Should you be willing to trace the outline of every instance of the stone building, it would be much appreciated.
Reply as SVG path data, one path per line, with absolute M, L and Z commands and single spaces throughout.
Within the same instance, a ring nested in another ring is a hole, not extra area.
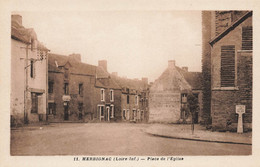
M 22 16 L 18 15 L 12 15 L 11 20 L 11 125 L 14 126 L 25 123 L 33 123 L 46 120 L 46 115 L 47 73 L 47 63 L 46 57 L 49 50 L 38 41 L 36 32 L 31 28 L 25 28 L 22 23 Z
M 97 72 L 95 84 L 95 95 L 93 96 L 94 100 L 94 117 L 96 120 L 103 121 L 107 121 L 112 122 L 116 121 L 121 120 L 121 89 L 119 85 L 111 78 L 109 73 L 107 71 L 107 61 L 105 60 L 100 60 L 98 64 L 99 67 Z
M 203 54 L 202 63 L 205 67 L 203 71 L 203 80 L 206 80 L 205 76 L 210 77 L 210 82 L 203 85 L 203 90 L 207 90 L 205 97 L 207 97 L 208 103 L 204 108 L 207 116 L 212 119 L 212 126 L 214 130 L 228 130 L 235 131 L 237 126 L 238 118 L 236 111 L 236 105 L 244 105 L 247 113 L 243 114 L 244 130 L 251 129 L 252 117 L 252 11 L 202 11 L 203 37 Z
M 193 93 L 199 100 L 200 107 L 202 102 L 201 83 L 201 73 L 193 73 L 189 72 L 187 67 L 181 68 L 177 67 L 174 60 L 169 60 L 168 67 L 156 81 L 153 84 L 150 89 L 149 100 L 149 122 L 175 123 L 181 123 L 186 118 L 188 122 L 192 120 L 190 119 L 190 115 L 186 115 L 182 114 L 182 108 L 186 106 L 187 102 L 187 97 L 188 93 Z M 201 114 L 201 107 L 197 112 L 197 123 L 200 118 L 198 118 Z
M 129 79 L 120 77 L 115 73 L 114 72 L 111 76 L 118 84 L 120 86 L 122 94 L 121 95 L 121 115 L 122 121 L 146 122 L 147 122 L 148 118 L 148 93 L 149 95 L 148 79 L 146 78 L 142 78 L 142 80 L 134 79 Z
M 81 62 L 81 56 L 78 54 L 74 54 L 67 56 L 60 55 L 54 54 L 49 54 L 48 65 L 49 63 L 48 74 L 48 121 L 52 122 L 61 121 L 85 121 L 92 120 L 93 116 L 94 104 L 93 97 L 95 93 L 94 88 L 96 72 L 97 67 L 92 65 L 86 64 Z
M 121 88 L 111 79 L 110 75 L 107 71 L 107 64 L 105 60 L 99 61 L 98 66 L 91 65 L 81 62 L 81 56 L 78 54 L 72 54 L 68 56 L 64 56 L 55 54 L 49 54 L 49 79 L 48 83 L 49 87 L 48 92 L 49 92 L 48 99 L 48 121 L 53 122 L 62 121 L 85 122 L 94 120 L 101 121 L 115 121 L 121 119 Z

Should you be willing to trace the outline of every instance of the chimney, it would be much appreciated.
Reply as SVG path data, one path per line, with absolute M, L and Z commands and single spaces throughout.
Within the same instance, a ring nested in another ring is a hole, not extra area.
M 118 76 L 118 73 L 116 72 L 112 72 L 112 75 L 117 76 Z
M 75 53 L 71 54 L 70 53 L 69 58 L 78 62 L 81 62 L 81 55 L 79 54 L 73 54 Z
M 148 85 L 148 78 L 144 77 L 143 76 L 142 81 L 143 83 Z
M 188 72 L 188 67 L 184 66 L 186 67 L 182 67 L 182 70 L 186 72 Z
M 11 21 L 15 21 L 16 22 L 20 25 L 22 25 L 22 16 L 18 15 L 12 15 L 11 17 Z
M 168 68 L 174 68 L 175 66 L 175 60 L 168 60 Z
M 98 62 L 98 66 L 102 68 L 103 68 L 103 71 L 104 69 L 107 73 L 107 60 L 99 60 Z

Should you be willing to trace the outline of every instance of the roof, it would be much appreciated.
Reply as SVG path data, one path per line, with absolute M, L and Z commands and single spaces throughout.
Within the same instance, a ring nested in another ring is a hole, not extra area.
M 61 72 L 64 70 L 60 67 L 63 67 L 69 65 L 70 72 L 75 74 L 82 75 L 87 75 L 96 77 L 96 82 L 95 86 L 97 87 L 106 88 L 117 89 L 121 89 L 121 87 L 114 81 L 110 78 L 110 74 L 102 69 L 101 67 L 96 66 L 80 62 L 76 60 L 71 57 L 63 55 L 60 55 L 51 53 L 49 54 L 48 55 L 48 71 Z
M 233 23 L 226 29 L 221 33 L 215 37 L 209 42 L 211 44 L 209 45 L 213 45 L 225 36 L 231 31 L 233 30 L 244 21 L 248 18 L 252 16 L 252 11 L 249 11 L 236 21 Z
M 121 88 L 112 78 L 108 77 L 109 78 L 97 78 L 95 86 L 98 87 L 104 88 L 117 89 L 121 89 Z
M 192 89 L 201 90 L 202 88 L 202 72 L 191 72 L 183 70 L 179 68 L 178 70 L 181 72 L 187 82 L 188 82 Z
M 184 91 L 188 91 L 192 89 L 196 89 L 201 87 L 200 82 L 197 81 L 201 79 L 200 78 L 201 74 L 196 72 L 188 72 L 176 66 L 170 68 L 169 67 L 163 72 L 159 78 L 155 80 L 155 81 L 151 87 L 151 92 L 170 91 L 174 91 L 179 92 Z
M 38 50 L 47 51 L 51 51 L 49 49 L 44 46 L 41 42 L 38 42 L 37 44 L 37 48 Z
M 11 24 L 11 38 L 18 40 L 25 43 L 31 43 L 31 39 L 37 39 L 37 36 L 35 32 L 32 28 L 26 28 L 22 25 L 21 24 L 19 21 L 12 17 Z
M 11 38 L 15 39 L 16 40 L 20 41 L 24 43 L 29 44 L 33 41 L 31 40 L 36 40 L 38 41 L 37 44 L 37 49 L 45 51 L 49 51 L 43 44 L 37 40 L 37 39 L 37 35 L 33 28 L 25 28 L 22 24 L 16 17 L 12 17 L 11 24 Z
M 120 77 L 115 75 L 111 75 L 111 78 L 116 81 L 117 84 L 123 89 L 123 88 L 127 88 L 131 90 L 135 90 L 140 91 L 148 88 L 148 84 L 145 84 L 143 81 L 135 79 L 131 79 Z
M 69 58 L 69 56 L 60 55 L 51 53 L 49 54 L 48 55 L 48 70 L 51 71 L 61 72 L 63 70 L 59 67 L 62 67 L 66 65 L 66 64 L 70 64 L 71 67 L 70 70 L 71 73 L 87 75 L 91 75 L 95 76 L 96 74 L 96 69 L 97 67 L 93 65 L 91 65 L 84 63 L 73 60 Z M 56 64 L 57 62 L 57 66 Z

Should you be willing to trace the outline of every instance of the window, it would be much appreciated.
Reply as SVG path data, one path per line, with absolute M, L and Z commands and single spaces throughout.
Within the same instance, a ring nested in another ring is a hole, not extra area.
M 48 81 L 48 93 L 53 93 L 53 88 L 54 82 L 50 81 L 49 83 Z
M 114 91 L 112 90 L 110 90 L 110 101 L 113 102 L 114 100 Z
M 97 112 L 95 118 L 99 118 L 101 121 L 101 118 L 104 118 L 104 105 L 98 105 L 97 108 Z
M 129 104 L 129 95 L 127 95 L 127 104 Z
M 136 95 L 135 98 L 135 105 L 138 105 L 138 95 Z
M 31 113 L 38 113 L 38 97 L 36 93 L 31 93 Z
M 187 95 L 188 94 L 184 93 L 182 94 L 181 95 L 181 102 L 183 103 L 187 103 Z
M 64 83 L 64 94 L 67 95 L 69 94 L 69 84 L 68 83 Z
M 126 118 L 126 112 L 124 108 L 122 115 L 124 121 Z
M 101 89 L 101 101 L 105 101 L 105 90 L 103 89 Z
M 35 71 L 34 62 L 32 59 L 30 62 L 30 76 L 31 78 L 35 78 Z
M 50 115 L 54 114 L 52 115 L 56 115 L 56 104 L 54 103 L 48 103 L 48 114 Z
M 81 82 L 79 85 L 79 90 L 78 91 L 80 96 L 83 96 L 83 84 Z
M 114 118 L 114 105 L 111 105 L 110 108 L 110 118 Z
M 64 75 L 65 79 L 68 79 L 69 77 L 69 70 L 67 69 L 65 69 Z
M 235 85 L 235 46 L 233 45 L 229 45 L 227 46 L 222 46 L 221 49 L 221 71 L 220 69 L 221 77 L 221 87 L 234 87 Z
M 252 39 L 253 41 L 252 34 L 252 26 L 248 26 L 246 27 L 242 27 L 242 50 L 252 50 L 253 44 Z
M 104 117 L 104 106 L 99 106 L 100 116 L 100 117 Z

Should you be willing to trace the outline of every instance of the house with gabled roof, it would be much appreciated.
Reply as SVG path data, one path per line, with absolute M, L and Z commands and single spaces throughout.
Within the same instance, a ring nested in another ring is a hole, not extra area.
M 94 88 L 94 83 L 95 85 L 97 67 L 95 66 L 84 63 L 81 62 L 81 56 L 78 54 L 72 54 L 68 56 L 60 55 L 50 53 L 48 59 L 48 111 L 47 113 L 48 121 L 52 122 L 69 121 L 88 121 L 93 119 L 93 115 L 94 105 L 93 97 L 95 93 Z
M 191 123 L 191 114 L 183 112 L 181 109 L 187 106 L 187 97 L 188 93 L 193 93 L 198 99 L 199 106 L 201 106 L 202 101 L 201 84 L 201 73 L 197 72 L 189 72 L 187 67 L 181 68 L 175 65 L 175 60 L 168 60 L 168 67 L 161 75 L 153 84 L 150 89 L 149 98 L 149 122 L 174 123 L 182 123 L 184 120 Z M 196 113 L 197 118 L 195 118 L 197 123 L 200 118 L 200 108 Z
M 95 111 L 94 118 L 95 118 L 100 121 L 114 122 L 117 121 L 121 120 L 121 89 L 119 85 L 112 79 L 108 73 L 107 72 L 107 76 L 97 76 L 95 84 Z
M 238 123 L 238 115 L 236 112 L 237 107 L 244 108 L 243 121 L 243 129 L 247 131 L 252 129 L 252 56 L 253 44 L 252 40 L 253 38 L 252 17 L 253 11 L 205 11 L 202 13 L 203 27 L 207 26 L 210 30 L 203 30 L 203 47 L 209 53 L 203 52 L 202 64 L 208 64 L 210 71 L 207 71 L 208 76 L 210 76 L 211 83 L 204 88 L 210 90 L 210 95 L 208 99 L 211 103 L 209 112 L 211 117 L 213 130 L 219 130 L 223 131 L 227 130 L 232 131 L 236 131 Z M 204 75 L 206 71 L 203 70 Z

